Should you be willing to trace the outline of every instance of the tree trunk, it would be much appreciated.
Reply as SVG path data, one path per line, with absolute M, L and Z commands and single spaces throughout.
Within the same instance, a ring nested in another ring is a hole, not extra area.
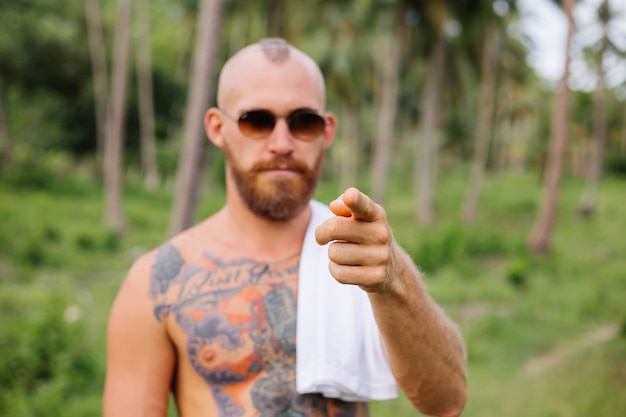
M 268 36 L 273 37 L 285 36 L 282 29 L 283 28 L 282 21 L 283 2 L 280 0 L 268 0 L 267 13 L 267 17 L 266 32 Z
M 626 101 L 624 101 L 624 105 L 623 106 L 624 110 L 622 120 L 622 128 L 620 144 L 620 155 L 625 156 L 626 156 Z
M 173 79 L 174 82 L 183 86 L 188 86 L 190 75 L 190 63 L 188 57 L 191 56 L 191 51 L 193 46 L 194 28 L 193 20 L 197 20 L 197 16 L 187 11 L 180 17 L 179 22 L 184 38 L 181 40 L 177 53 Z M 169 141 L 174 141 L 179 139 L 182 129 L 179 119 L 184 110 L 182 105 L 173 100 L 169 107 L 166 138 Z
M 531 134 L 532 129 L 530 119 L 523 115 L 517 115 L 514 121 L 513 128 L 513 145 L 509 153 L 510 164 L 513 171 L 520 173 L 527 170 L 528 155 L 530 150 Z
M 13 149 L 11 140 L 7 124 L 6 116 L 5 116 L 2 85 L 0 85 L 0 164 L 5 166 L 11 163 L 13 159 Z
M 136 43 L 137 81 L 140 125 L 141 151 L 141 159 L 145 184 L 148 189 L 153 190 L 157 188 L 159 183 L 159 176 L 157 160 L 156 143 L 154 129 L 154 113 L 153 90 L 150 32 L 150 8 L 149 0 L 135 0 L 137 32 Z
M 463 206 L 462 217 L 466 223 L 472 222 L 475 218 L 478 206 L 479 198 L 486 166 L 492 129 L 495 104 L 496 77 L 498 60 L 497 61 L 500 38 L 499 30 L 492 22 L 486 31 L 483 55 L 482 70 L 482 80 L 478 111 L 478 119 L 476 127 L 473 157 L 468 187 Z
M 209 105 L 209 99 L 214 89 L 214 72 L 221 42 L 220 38 L 223 0 L 202 0 L 198 16 L 192 75 L 190 84 L 184 125 L 183 148 L 179 159 L 174 204 L 170 219 L 169 234 L 173 235 L 182 231 L 193 224 L 199 189 L 201 165 L 205 146 L 203 123 L 203 117 Z
M 587 168 L 586 181 L 586 185 L 581 200 L 579 212 L 582 216 L 587 217 L 594 214 L 596 203 L 599 184 L 603 169 L 604 147 L 605 147 L 607 124 L 607 95 L 605 79 L 603 67 L 604 63 L 604 56 L 610 44 L 605 26 L 601 48 L 599 52 L 597 67 L 598 71 L 598 85 L 595 92 L 596 101 L 595 105 L 593 137 L 589 154 L 589 163 Z
M 358 114 L 356 108 L 347 101 L 343 101 L 342 120 L 342 150 L 340 166 L 340 188 L 342 192 L 349 187 L 356 185 L 358 173 L 359 150 L 358 131 Z
M 96 137 L 97 143 L 96 157 L 97 161 L 102 161 L 106 136 L 108 97 L 108 81 L 105 44 L 104 43 L 99 0 L 85 0 L 85 12 L 92 71 L 93 83 L 94 105 L 96 125 Z
M 371 179 L 371 196 L 373 200 L 383 205 L 384 203 L 388 180 L 389 164 L 391 156 L 394 132 L 394 125 L 397 109 L 399 82 L 400 56 L 400 48 L 398 36 L 390 36 L 388 47 L 383 51 L 384 61 L 382 72 L 382 90 L 380 104 L 378 112 L 378 120 L 376 138 L 374 145 L 374 150 Z
M 570 91 L 568 86 L 570 57 L 570 48 L 574 30 L 573 9 L 575 0 L 564 0 L 563 5 L 568 22 L 568 28 L 564 71 L 556 97 L 551 127 L 550 147 L 545 171 L 543 197 L 539 213 L 531 234 L 528 248 L 535 253 L 546 253 L 549 249 L 551 236 L 556 210 L 561 181 L 563 160 L 566 144 L 569 113 L 569 105 Z
M 508 157 L 513 134 L 513 120 L 512 99 L 510 96 L 512 92 L 510 87 L 506 87 L 500 89 L 497 100 L 498 104 L 498 109 L 495 118 L 496 132 L 494 137 L 495 141 L 495 168 L 496 172 L 501 172 L 507 169 L 509 159 Z
M 107 119 L 106 139 L 104 149 L 104 174 L 105 196 L 105 224 L 111 229 L 119 233 L 125 229 L 126 223 L 121 204 L 123 142 L 128 71 L 129 34 L 130 30 L 131 0 L 118 0 L 118 11 L 114 43 L 114 49 L 111 99 Z
M 438 155 L 438 119 L 440 95 L 443 85 L 446 57 L 446 44 L 444 32 L 440 31 L 438 35 L 432 52 L 430 69 L 427 77 L 420 107 L 421 111 L 419 126 L 418 148 L 416 153 L 415 190 L 415 195 L 417 199 L 417 221 L 422 224 L 431 224 L 434 220 L 434 186 L 436 179 L 436 174 Z

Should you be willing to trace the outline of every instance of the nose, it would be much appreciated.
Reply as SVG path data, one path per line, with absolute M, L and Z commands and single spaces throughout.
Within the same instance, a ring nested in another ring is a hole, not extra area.
M 284 118 L 279 118 L 276 122 L 274 129 L 267 140 L 267 146 L 271 152 L 282 155 L 289 155 L 293 151 L 294 139 L 288 127 L 287 120 Z

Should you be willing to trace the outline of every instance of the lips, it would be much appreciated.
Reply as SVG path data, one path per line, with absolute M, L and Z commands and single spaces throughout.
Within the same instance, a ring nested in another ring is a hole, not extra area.
M 253 168 L 253 172 L 259 173 L 262 172 L 287 172 L 304 173 L 308 171 L 307 167 L 303 164 L 299 162 L 292 160 L 287 161 L 270 161 L 257 163 Z

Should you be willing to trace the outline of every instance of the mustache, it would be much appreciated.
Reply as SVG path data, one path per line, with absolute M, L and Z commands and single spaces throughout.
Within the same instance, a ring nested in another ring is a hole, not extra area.
M 301 173 L 305 173 L 309 171 L 309 167 L 304 163 L 293 159 L 288 157 L 278 157 L 271 160 L 258 162 L 259 163 L 254 164 L 251 170 L 254 173 L 258 173 L 263 171 L 279 169 L 287 169 Z

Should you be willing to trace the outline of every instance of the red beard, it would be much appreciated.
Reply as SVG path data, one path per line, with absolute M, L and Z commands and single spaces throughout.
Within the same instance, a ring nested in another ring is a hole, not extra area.
M 261 217 L 274 221 L 285 221 L 291 219 L 307 206 L 316 188 L 323 156 L 322 151 L 312 167 L 289 157 L 278 157 L 269 161 L 258 162 L 248 170 L 244 170 L 239 166 L 230 148 L 226 144 L 223 149 L 225 157 L 241 198 L 252 212 Z M 275 178 L 265 178 L 264 172 L 277 169 L 287 169 L 293 173 Z

